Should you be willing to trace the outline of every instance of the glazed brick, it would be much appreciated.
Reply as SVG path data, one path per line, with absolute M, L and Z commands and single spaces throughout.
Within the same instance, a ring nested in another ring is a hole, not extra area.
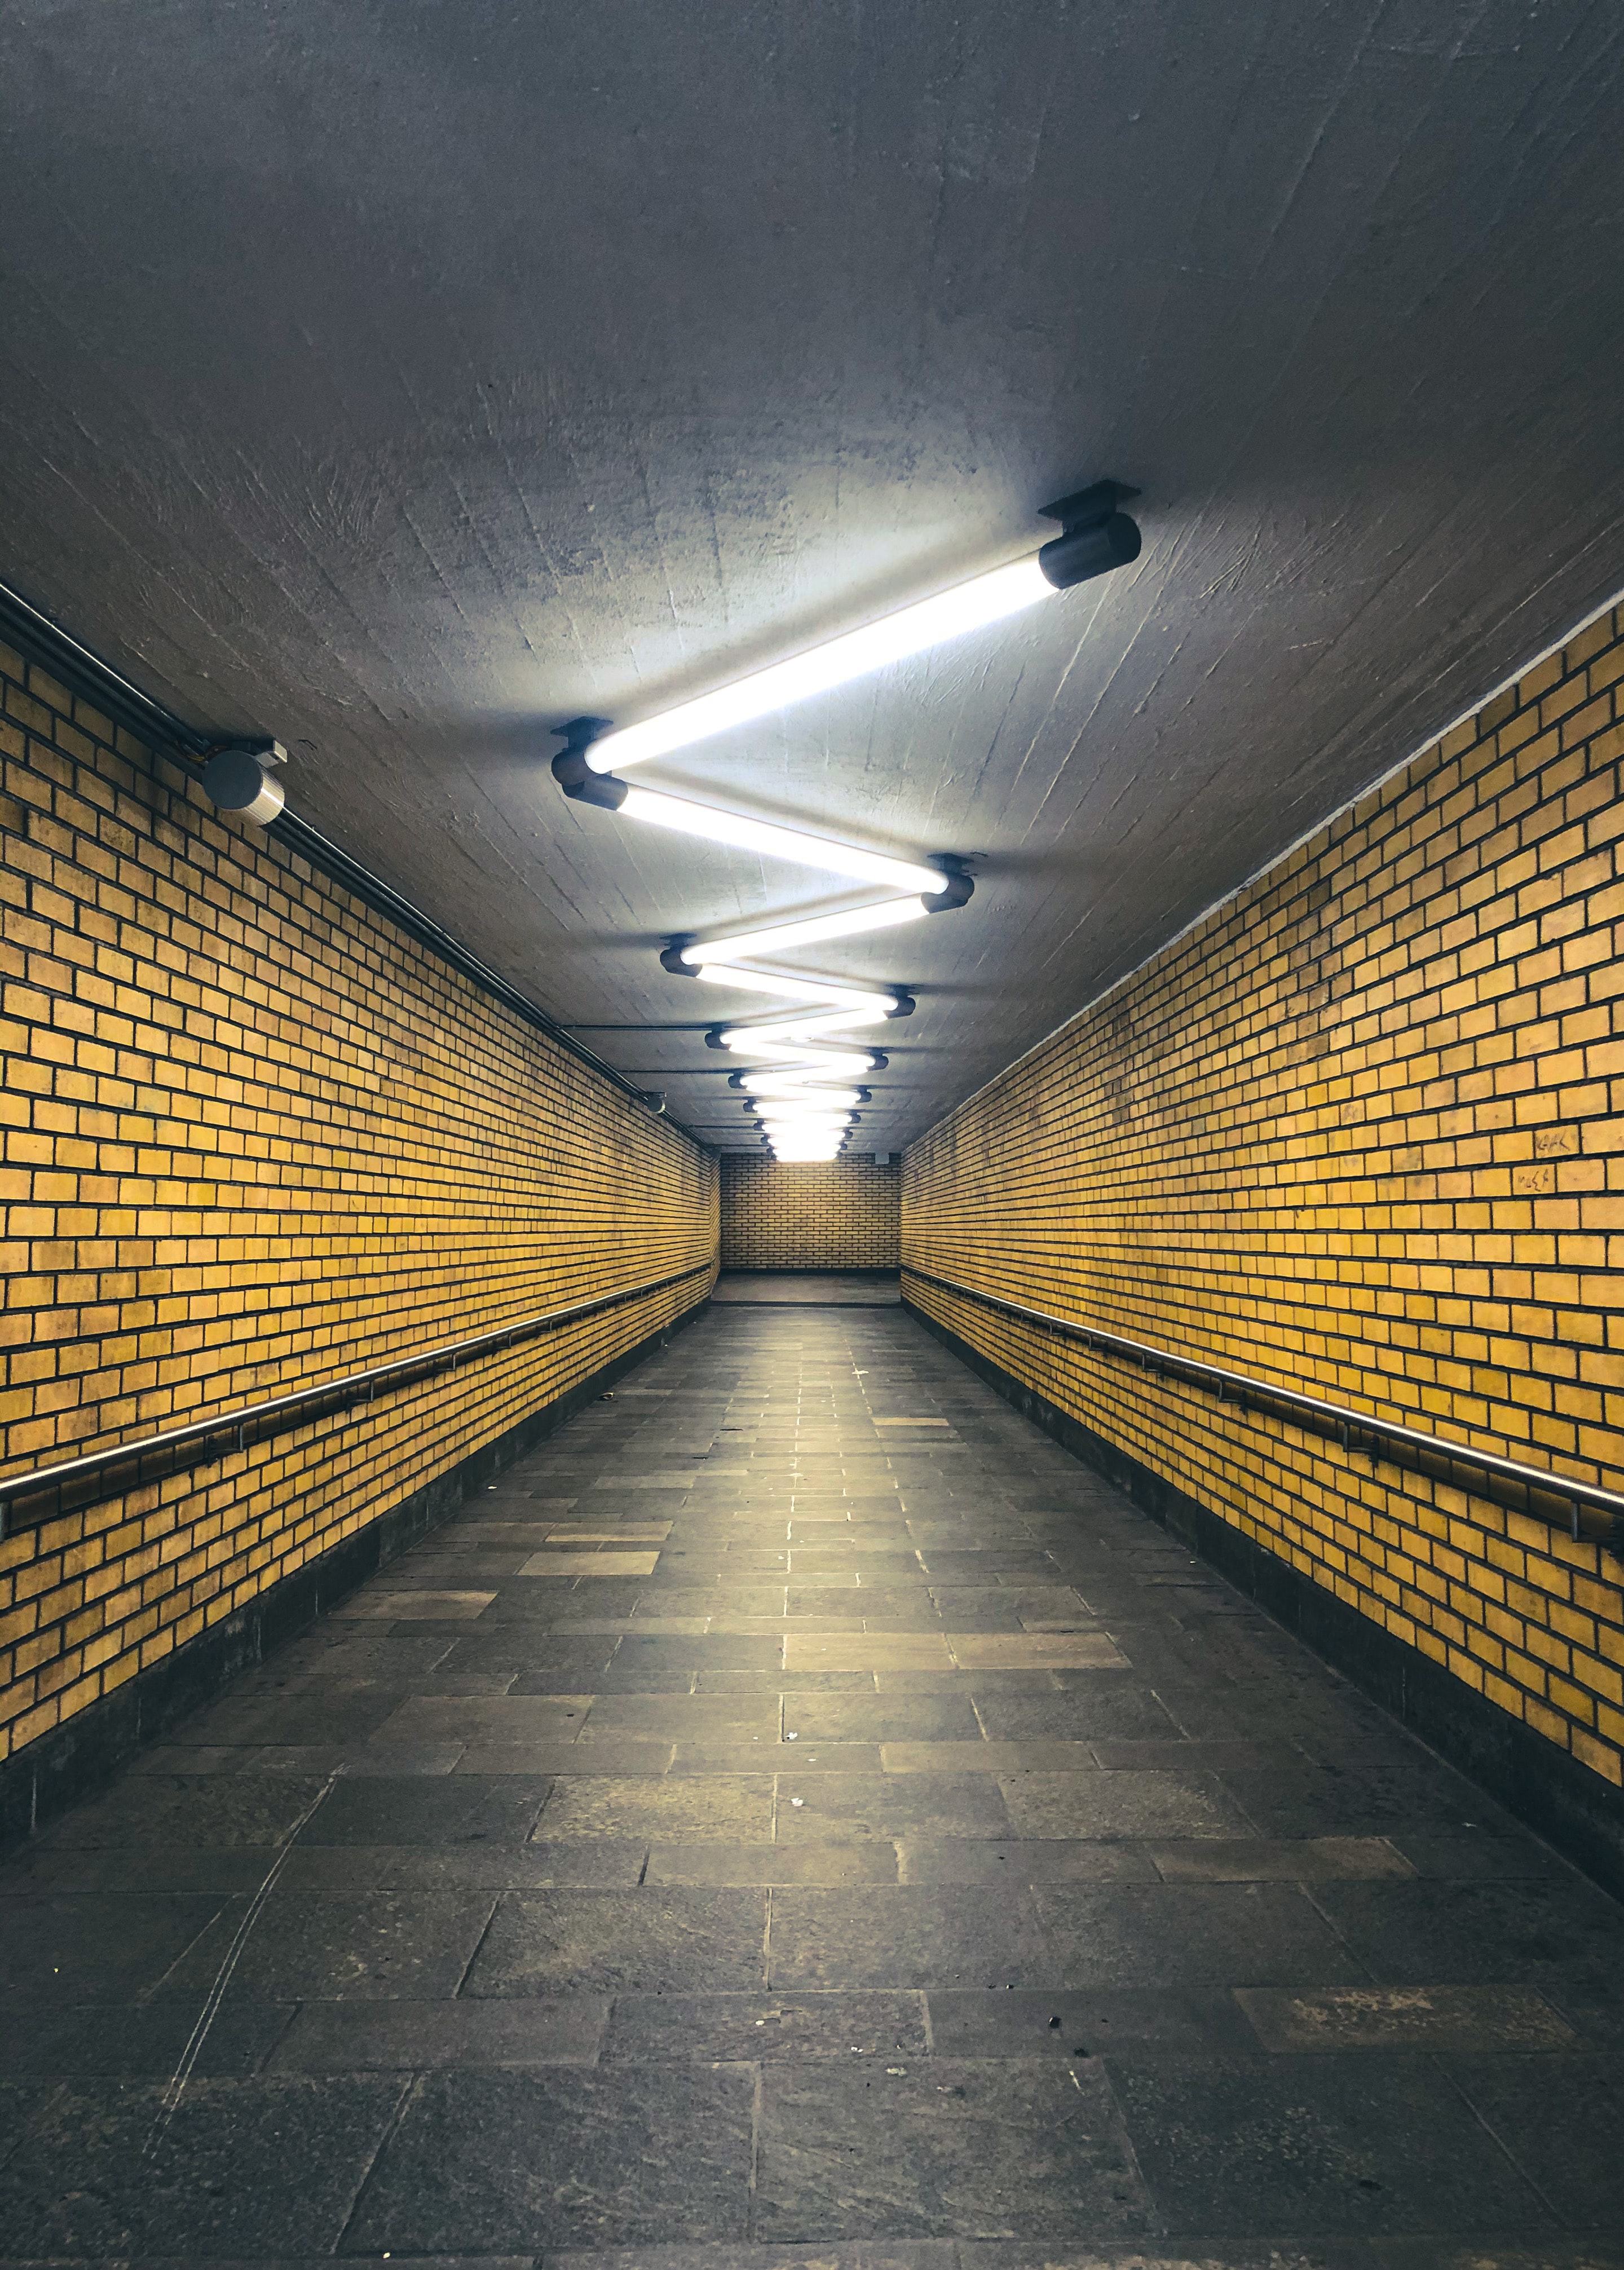
M 11 1473 L 116 1443 L 715 1260 L 719 1189 L 715 1159 L 268 835 L 212 812 L 188 765 L 148 748 L 3 649 L 5 776 L 0 804 L 0 904 L 4 909 L 0 1255 L 9 1281 L 0 1347 L 0 1450 Z M 0 1542 L 0 1754 L 56 1727 L 359 1530 L 660 1328 L 708 1289 L 706 1274 L 358 1409 Z
M 721 1245 L 723 1266 L 742 1268 L 895 1269 L 900 1258 L 899 1223 L 901 1167 L 895 1159 L 883 1165 L 863 1156 L 823 1161 L 779 1161 L 769 1157 L 723 1153 L 721 1158 Z
M 1616 1358 L 1624 1246 L 1624 617 L 1598 622 L 1281 861 L 908 1148 L 901 1193 L 903 1268 L 916 1268 L 1624 1490 L 1624 1397 Z M 1620 1557 L 1453 1484 L 1345 1455 L 1331 1442 L 1101 1358 L 905 1275 L 907 1297 L 1025 1384 L 1615 1784 L 1624 1781 L 1618 1667 L 1624 1658 Z

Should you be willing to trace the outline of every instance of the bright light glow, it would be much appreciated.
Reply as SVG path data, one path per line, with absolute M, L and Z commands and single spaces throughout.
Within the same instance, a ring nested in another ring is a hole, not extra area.
M 792 1113 L 804 1098 L 807 1104 L 820 1107 L 824 1112 L 856 1109 L 863 1100 L 856 1091 L 849 1089 L 818 1088 L 788 1092 L 775 1089 L 751 1090 L 761 1097 L 762 1116 L 782 1116 Z
M 621 815 L 715 842 L 752 850 L 809 866 L 905 891 L 937 893 L 944 887 L 945 878 L 940 871 L 845 845 L 745 816 L 728 812 L 633 787 L 619 808 Z
M 701 980 L 787 999 L 844 1007 L 856 1011 L 863 1022 L 886 1016 L 900 1005 L 894 995 L 872 993 L 813 981 L 782 978 L 717 962 L 705 962 L 695 973 Z
M 1054 592 L 1032 554 L 755 673 L 642 722 L 604 735 L 587 751 L 587 765 L 598 773 L 623 770 L 744 724 L 955 637 L 1007 618 Z
M 823 1036 L 843 1034 L 850 1027 L 882 1020 L 888 1012 L 878 1004 L 860 1011 L 842 1011 L 822 1015 L 790 1020 L 767 1021 L 747 1027 L 727 1027 L 718 1035 L 723 1047 L 750 1053 L 781 1044 L 793 1044 L 797 1041 L 812 1043 Z
M 753 958 L 781 953 L 802 946 L 890 927 L 925 917 L 929 911 L 920 896 L 876 902 L 865 908 L 736 935 L 713 942 L 699 942 L 680 949 L 683 962 L 696 966 L 737 956 Z
M 801 1077 L 839 1074 L 857 1075 L 875 1069 L 875 1059 L 866 1052 L 834 1050 L 807 1045 L 797 1048 L 771 1042 L 758 1042 L 753 1047 L 740 1044 L 735 1052 L 761 1057 L 768 1064 L 806 1067 Z

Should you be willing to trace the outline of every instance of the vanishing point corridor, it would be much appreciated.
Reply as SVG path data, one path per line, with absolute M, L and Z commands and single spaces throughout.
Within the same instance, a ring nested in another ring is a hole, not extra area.
M 896 1306 L 715 1306 L 443 1525 L 37 1839 L 0 1877 L 9 1980 L 0 2110 L 0 2255 L 8 2262 L 129 2257 L 647 2265 L 1302 2265 L 1571 2264 L 1624 2215 L 1617 1908 L 997 1398 Z

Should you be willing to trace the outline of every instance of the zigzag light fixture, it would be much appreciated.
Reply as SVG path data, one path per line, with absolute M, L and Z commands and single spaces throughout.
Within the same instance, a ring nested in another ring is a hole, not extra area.
M 911 1014 L 913 998 L 897 988 L 883 993 L 751 968 L 747 964 L 963 908 L 975 887 L 960 860 L 945 853 L 921 863 L 857 848 L 767 820 L 631 785 L 614 772 L 672 753 L 973 630 L 1003 620 L 1042 599 L 1131 562 L 1140 553 L 1139 529 L 1120 508 L 1138 491 L 1105 479 L 1042 508 L 1062 532 L 1035 553 L 624 729 L 602 717 L 581 716 L 557 730 L 566 745 L 552 762 L 555 778 L 569 798 L 674 832 L 887 887 L 890 895 L 864 906 L 708 940 L 675 938 L 659 958 L 668 973 L 795 1004 L 815 1013 L 747 1027 L 717 1026 L 707 1043 L 763 1061 L 762 1072 L 731 1074 L 729 1086 L 745 1090 L 762 1141 L 780 1158 L 831 1158 L 845 1146 L 869 1090 L 827 1084 L 886 1066 L 884 1053 L 854 1050 L 849 1035 L 864 1025 Z

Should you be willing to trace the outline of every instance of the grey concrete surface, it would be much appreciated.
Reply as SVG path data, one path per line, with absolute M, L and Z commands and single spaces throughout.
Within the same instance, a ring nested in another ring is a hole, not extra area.
M 761 1309 L 714 1312 L 433 1535 L 0 1872 L 0 2263 L 374 2261 L 682 2270 L 1618 2270 L 1624 2207 L 1624 1934 L 1620 1910 L 997 1398 L 903 1315 Z
M 1613 593 L 1624 573 L 1624 293 L 1619 290 L 1617 10 L 1601 0 L 1215 8 L 1211 1 L 902 0 L 872 9 L 459 0 L 456 7 L 37 0 L 6 9 L 0 192 L 8 318 L 0 348 L 0 575 L 201 729 L 274 731 L 290 746 L 289 800 L 560 1018 L 668 1020 L 701 1014 L 655 960 L 663 937 L 843 902 L 826 877 L 694 844 L 562 800 L 546 772 L 553 725 L 584 711 L 628 722 L 1036 547 L 1041 505 L 1102 475 L 1138 486 L 1146 549 L 1135 567 L 984 634 L 651 768 L 638 779 L 883 849 L 976 855 L 976 897 L 961 915 L 819 953 L 827 975 L 916 983 L 920 1006 L 866 1115 L 864 1137 L 895 1148 Z M 691 1122 L 723 1119 L 696 1041 L 632 1035 L 606 1044 Z

